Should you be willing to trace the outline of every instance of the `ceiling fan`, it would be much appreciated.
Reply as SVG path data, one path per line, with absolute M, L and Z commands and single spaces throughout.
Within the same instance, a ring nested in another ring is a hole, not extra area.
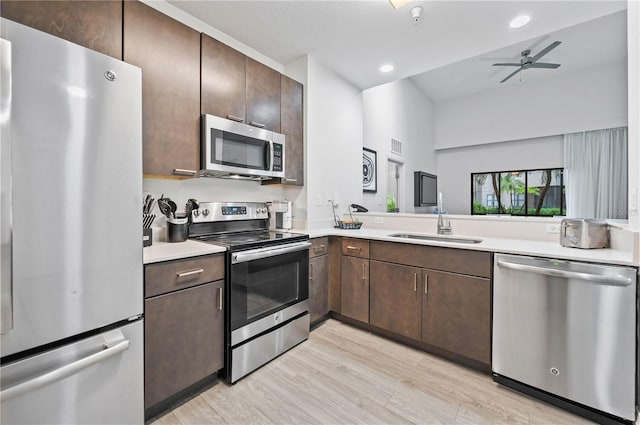
M 521 58 L 519 63 L 496 63 L 492 66 L 516 66 L 519 68 L 513 72 L 501 81 L 499 83 L 503 83 L 521 71 L 531 68 L 542 68 L 553 69 L 558 68 L 561 64 L 547 63 L 539 63 L 538 60 L 562 43 L 559 41 L 555 41 L 543 49 L 534 56 L 530 56 L 531 52 L 529 49 L 521 51 Z

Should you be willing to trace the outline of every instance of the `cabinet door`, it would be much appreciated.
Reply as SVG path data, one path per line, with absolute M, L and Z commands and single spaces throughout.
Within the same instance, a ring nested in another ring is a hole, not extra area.
M 180 23 L 152 8 L 137 1 L 124 1 L 124 61 L 142 68 L 143 74 L 142 86 L 143 90 L 143 170 L 146 175 L 194 177 L 200 167 L 200 33 Z
M 370 324 L 413 339 L 421 340 L 421 331 L 422 270 L 418 268 L 383 262 L 370 261 Z
M 342 256 L 341 261 L 341 314 L 345 316 L 367 323 L 369 322 L 369 260 L 356 257 L 346 256 Z
M 488 279 L 431 270 L 423 270 L 423 280 L 424 284 L 422 310 L 422 341 L 466 357 L 489 365 L 491 344 L 490 329 L 490 308 L 491 304 L 490 289 L 490 280 Z
M 118 59 L 122 60 L 122 1 L 77 1 L 11 1 L 1 0 L 0 5 L 0 13 L 2 17 L 18 22 Z
M 201 33 L 202 40 L 201 49 L 201 113 L 213 115 L 241 122 L 245 121 L 246 75 L 245 71 L 246 63 L 246 56 L 221 42 Z
M 328 255 L 322 255 L 309 260 L 310 276 L 309 283 L 310 319 L 313 324 L 328 313 Z
M 259 62 L 247 57 L 246 60 L 246 123 L 268 129 L 277 132 L 281 132 L 280 123 L 281 119 L 280 102 L 281 82 L 280 77 L 280 73 Z
M 147 299 L 145 301 L 145 408 L 149 408 L 191 385 L 223 368 L 224 330 L 224 313 L 221 311 L 223 280 Z
M 303 133 L 303 85 L 294 80 L 283 75 L 281 75 L 281 131 L 285 136 L 285 178 L 283 183 L 304 186 L 304 180 Z

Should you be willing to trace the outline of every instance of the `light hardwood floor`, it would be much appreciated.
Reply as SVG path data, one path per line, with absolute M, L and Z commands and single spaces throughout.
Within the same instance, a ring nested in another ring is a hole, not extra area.
M 211 424 L 412 424 L 442 423 L 447 424 L 581 424 L 589 422 L 577 416 L 495 384 L 489 376 L 333 320 L 329 320 L 312 332 L 308 340 L 231 386 L 220 382 L 153 422 L 153 425 L 177 424 L 182 425 Z

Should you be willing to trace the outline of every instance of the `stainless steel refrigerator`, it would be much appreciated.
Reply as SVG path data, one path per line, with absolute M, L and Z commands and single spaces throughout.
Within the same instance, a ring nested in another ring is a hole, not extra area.
M 9 20 L 1 19 L 0 188 L 1 362 L 0 374 L 1 424 L 53 423 L 112 424 L 143 423 L 143 359 L 142 226 L 141 69 Z

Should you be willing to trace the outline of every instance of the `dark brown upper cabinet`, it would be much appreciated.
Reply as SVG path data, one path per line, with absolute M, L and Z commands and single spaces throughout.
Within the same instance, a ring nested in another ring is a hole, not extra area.
M 280 120 L 281 118 L 280 103 L 281 87 L 281 74 L 265 65 L 252 59 L 247 57 L 246 62 L 246 122 L 251 125 L 262 127 L 277 132 L 281 132 Z
M 213 115 L 230 119 L 236 121 L 244 122 L 245 118 L 246 88 L 246 56 L 221 42 L 201 33 L 201 113 Z
M 34 28 L 113 57 L 122 60 L 122 1 L 76 1 L 11 1 L 1 0 L 0 5 L 0 16 Z
M 146 176 L 194 177 L 200 168 L 200 33 L 148 6 L 137 1 L 124 1 L 124 60 L 143 69 L 143 106 L 143 171 Z
M 304 143 L 303 139 L 304 135 L 303 130 L 303 88 L 302 84 L 282 74 L 281 79 L 281 131 L 285 136 L 285 178 L 281 179 L 281 183 L 304 186 Z

